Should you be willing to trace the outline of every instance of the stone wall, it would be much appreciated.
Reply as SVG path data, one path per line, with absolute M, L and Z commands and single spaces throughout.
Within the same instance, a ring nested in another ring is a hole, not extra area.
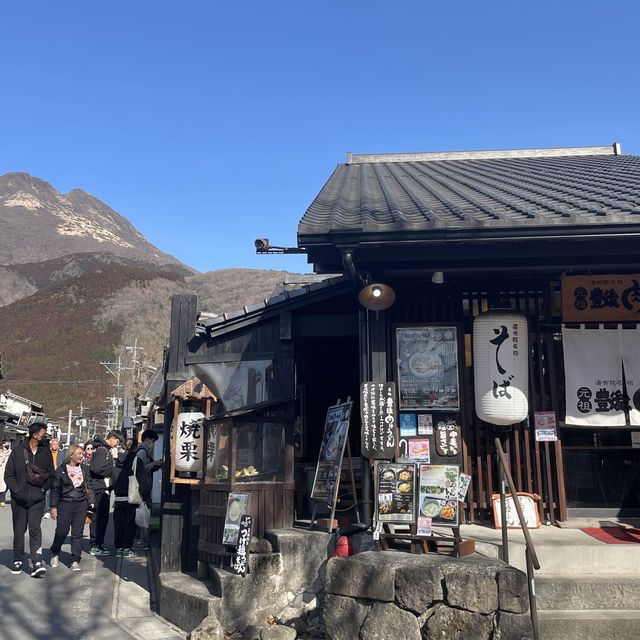
M 450 640 L 525 640 L 533 637 L 528 609 L 527 579 L 525 574 L 501 561 L 475 555 L 457 559 L 435 554 L 417 555 L 389 551 L 385 552 L 365 552 L 350 558 L 329 560 L 327 566 L 324 607 L 325 636 L 330 640 Z

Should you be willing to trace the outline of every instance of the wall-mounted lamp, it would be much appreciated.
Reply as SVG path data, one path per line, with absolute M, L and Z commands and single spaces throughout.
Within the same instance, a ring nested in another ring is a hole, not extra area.
M 435 271 L 432 276 L 431 281 L 432 283 L 437 284 L 443 284 L 444 282 L 444 275 L 442 271 Z
M 358 295 L 358 299 L 361 305 L 368 310 L 379 311 L 389 308 L 394 302 L 396 298 L 395 291 L 388 285 L 380 283 L 373 283 L 362 288 Z

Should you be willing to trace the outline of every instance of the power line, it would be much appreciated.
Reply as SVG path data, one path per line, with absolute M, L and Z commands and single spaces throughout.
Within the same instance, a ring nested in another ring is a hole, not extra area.
M 98 379 L 76 380 L 60 380 L 56 381 L 40 380 L 9 380 L 5 379 L 4 384 L 8 386 L 8 385 L 19 384 L 93 384 L 102 383 L 103 381 Z

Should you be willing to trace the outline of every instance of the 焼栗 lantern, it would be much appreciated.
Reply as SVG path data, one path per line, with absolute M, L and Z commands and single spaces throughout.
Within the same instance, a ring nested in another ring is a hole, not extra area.
M 473 330 L 473 351 L 475 402 L 476 415 L 483 421 L 497 425 L 508 425 L 522 422 L 528 415 L 528 328 L 526 316 L 512 312 L 490 311 L 479 315 L 474 319 Z

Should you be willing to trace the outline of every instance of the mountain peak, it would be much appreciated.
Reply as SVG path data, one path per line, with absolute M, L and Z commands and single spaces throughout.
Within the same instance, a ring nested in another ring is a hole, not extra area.
M 94 196 L 79 188 L 74 189 L 65 194 L 58 192 L 50 183 L 24 172 L 13 172 L 0 176 L 0 235 L 4 241 L 0 247 L 0 264 L 6 265 L 40 261 L 78 253 L 110 252 L 120 256 L 154 264 L 175 264 L 184 267 L 176 258 L 164 253 L 147 241 L 144 237 L 127 219 Z

